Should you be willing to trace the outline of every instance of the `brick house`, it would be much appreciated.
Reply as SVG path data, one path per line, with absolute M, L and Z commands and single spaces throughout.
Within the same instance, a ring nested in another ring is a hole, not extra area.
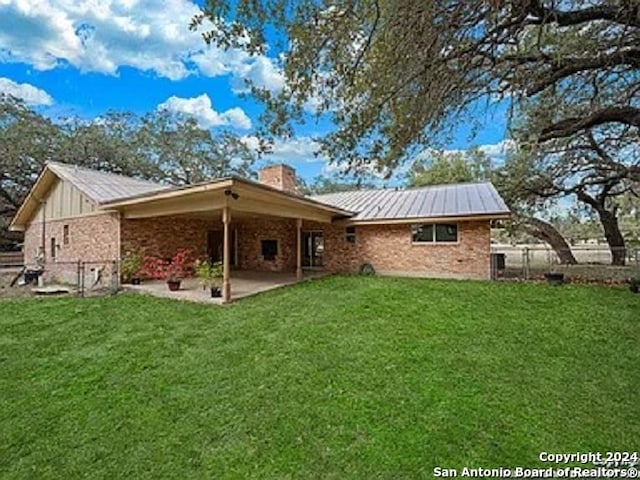
M 380 274 L 483 279 L 490 278 L 490 221 L 510 217 L 508 208 L 490 183 L 475 183 L 408 189 L 364 190 L 306 197 L 298 193 L 295 171 L 286 165 L 269 166 L 260 171 L 258 182 L 235 177 L 227 177 L 189 186 L 173 187 L 69 165 L 51 162 L 46 165 L 12 222 L 10 229 L 25 231 L 25 265 L 33 265 L 39 255 L 48 275 L 63 280 L 76 272 L 62 266 L 79 261 L 117 261 L 128 251 L 142 251 L 150 256 L 171 257 L 179 250 L 189 248 L 199 256 L 224 262 L 223 300 L 230 301 L 233 269 L 276 272 L 294 272 L 301 279 L 305 270 L 321 269 L 330 273 L 355 272 L 365 263 L 370 263 Z

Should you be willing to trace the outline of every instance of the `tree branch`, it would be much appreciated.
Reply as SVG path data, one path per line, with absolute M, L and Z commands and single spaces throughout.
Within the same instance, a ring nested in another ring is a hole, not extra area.
M 620 50 L 611 54 L 601 55 L 590 58 L 565 58 L 561 60 L 554 60 L 549 71 L 543 73 L 537 81 L 527 89 L 526 95 L 530 97 L 539 93 L 550 86 L 565 78 L 581 72 L 595 70 L 602 70 L 618 66 L 627 66 L 635 68 L 640 68 L 640 49 L 635 48 L 631 49 Z M 546 58 L 540 56 L 537 61 L 542 61 Z
M 602 5 L 588 7 L 580 10 L 564 11 L 554 8 L 548 8 L 543 6 L 539 0 L 530 0 L 529 4 L 526 8 L 531 16 L 528 20 L 528 24 L 539 25 L 554 23 L 561 27 L 577 25 L 588 22 L 599 21 L 603 20 L 625 25 L 640 27 L 640 6 L 631 1 L 623 2 L 618 6 Z
M 640 108 L 627 106 L 625 107 L 608 107 L 592 113 L 582 118 L 574 117 L 562 120 L 543 129 L 538 139 L 539 142 L 544 142 L 549 140 L 561 138 L 570 136 L 587 129 L 607 123 L 619 123 L 637 127 L 640 127 Z

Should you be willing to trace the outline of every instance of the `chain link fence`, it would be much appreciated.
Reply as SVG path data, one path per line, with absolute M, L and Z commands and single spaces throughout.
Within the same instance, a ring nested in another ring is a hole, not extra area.
M 573 282 L 622 283 L 626 282 L 631 278 L 640 277 L 640 249 L 632 247 L 613 250 L 606 246 L 600 245 L 588 245 L 574 246 L 567 250 L 556 251 L 546 245 L 505 245 L 493 244 L 491 250 L 491 262 L 492 278 L 497 279 L 532 280 L 543 280 L 546 274 L 553 273 L 563 274 L 566 279 Z M 612 265 L 614 257 L 618 259 L 618 264 Z

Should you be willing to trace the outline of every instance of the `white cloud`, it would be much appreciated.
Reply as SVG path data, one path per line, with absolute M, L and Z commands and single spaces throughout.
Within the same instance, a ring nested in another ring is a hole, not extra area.
M 0 95 L 3 94 L 10 95 L 14 97 L 22 99 L 26 103 L 32 105 L 51 105 L 53 101 L 52 97 L 45 91 L 27 83 L 18 83 L 8 78 L 0 77 Z
M 506 158 L 507 154 L 516 148 L 516 143 L 512 140 L 506 139 L 494 144 L 486 144 L 476 145 L 475 148 L 476 148 L 485 154 L 494 162 L 503 162 Z M 475 146 L 470 146 L 466 149 L 448 149 L 440 150 L 432 148 L 428 148 L 416 155 L 413 160 L 419 161 L 424 160 L 437 153 L 442 153 L 445 155 L 452 155 L 463 154 Z
M 285 81 L 284 75 L 280 69 L 275 65 L 272 59 L 263 56 L 261 57 L 255 57 L 251 63 L 244 64 L 238 68 L 234 75 L 232 82 L 232 87 L 235 93 L 247 92 L 248 88 L 247 81 L 258 87 L 263 88 L 272 92 L 278 92 L 284 87 Z
M 247 129 L 251 128 L 251 120 L 241 108 L 237 107 L 221 112 L 217 112 L 213 107 L 211 100 L 207 94 L 203 94 L 199 96 L 190 98 L 183 98 L 172 96 L 158 106 L 158 110 L 167 110 L 171 112 L 183 114 L 194 117 L 202 128 L 209 128 L 221 126 L 230 126 L 239 129 Z
M 67 63 L 83 71 L 116 75 L 120 67 L 128 66 L 153 73 L 176 81 L 196 72 L 206 76 L 231 75 L 237 85 L 246 77 L 266 88 L 280 88 L 281 80 L 271 59 L 259 56 L 253 57 L 238 49 L 227 50 L 206 46 L 199 31 L 190 31 L 188 27 L 193 15 L 199 12 L 198 6 L 188 0 L 166 0 L 162 2 L 151 0 L 38 0 L 0 0 L 0 61 L 17 61 L 29 64 L 40 70 L 48 70 Z M 211 23 L 202 28 L 212 28 Z
M 304 163 L 326 162 L 328 158 L 321 156 L 316 156 L 316 152 L 319 150 L 320 146 L 313 138 L 306 136 L 299 136 L 288 139 L 278 139 L 271 147 L 270 152 L 264 155 L 264 160 L 280 163 L 292 164 L 306 162 Z M 254 136 L 245 136 L 241 138 L 249 148 L 254 150 L 258 150 L 260 146 L 259 140 Z
M 504 158 L 511 151 L 516 148 L 516 144 L 513 140 L 507 139 L 501 141 L 496 144 L 485 144 L 478 147 L 483 153 L 492 158 Z
M 392 171 L 385 167 L 379 168 L 375 162 L 371 162 L 366 164 L 355 166 L 349 169 L 347 165 L 332 163 L 326 163 L 321 170 L 322 175 L 350 178 L 362 177 L 377 181 L 397 182 L 401 179 L 405 172 L 407 167 L 403 166 L 399 167 Z

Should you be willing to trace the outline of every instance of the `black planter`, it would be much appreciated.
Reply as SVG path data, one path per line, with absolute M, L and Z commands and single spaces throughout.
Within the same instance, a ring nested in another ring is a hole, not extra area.
M 135 277 L 131 279 L 131 284 L 134 285 L 140 285 L 141 281 L 140 278 Z
M 562 273 L 547 273 L 544 275 L 547 282 L 548 284 L 556 286 L 561 285 L 564 283 L 564 274 Z
M 636 293 L 636 294 L 640 293 L 640 283 L 638 283 L 632 282 L 629 288 L 632 293 Z
M 222 295 L 221 289 L 218 287 L 211 287 L 210 291 L 211 293 L 211 297 L 214 298 L 220 298 Z

